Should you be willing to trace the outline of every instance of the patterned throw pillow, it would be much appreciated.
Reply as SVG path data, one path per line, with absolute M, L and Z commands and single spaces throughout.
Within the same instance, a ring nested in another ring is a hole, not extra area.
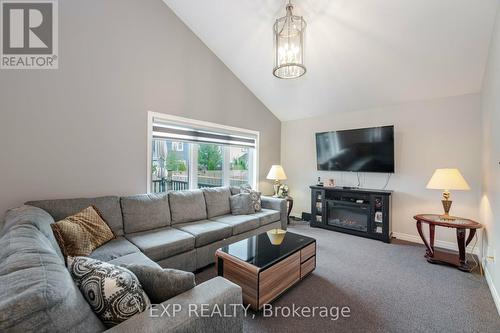
M 255 191 L 247 184 L 248 185 L 242 185 L 241 188 L 241 193 L 249 193 L 252 200 L 255 212 L 258 212 L 262 210 L 261 203 L 261 192 Z
M 69 270 L 75 282 L 92 309 L 95 313 L 107 327 L 112 327 L 124 321 L 138 313 L 145 311 L 151 304 L 149 299 L 136 276 L 129 269 L 86 257 L 68 257 L 67 262 Z
M 95 207 L 89 205 L 89 207 L 74 215 L 68 217 L 58 222 L 50 225 L 55 237 L 64 256 L 88 256 L 93 250 L 114 238 L 114 234 L 104 220 L 100 215 Z

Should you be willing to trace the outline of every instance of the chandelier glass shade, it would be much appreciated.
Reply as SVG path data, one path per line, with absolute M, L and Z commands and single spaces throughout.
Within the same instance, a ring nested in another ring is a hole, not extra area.
M 305 74 L 306 70 L 304 62 L 304 36 L 306 25 L 305 20 L 300 16 L 296 16 L 292 14 L 293 6 L 290 2 L 286 5 L 286 15 L 277 19 L 274 25 L 274 56 L 275 54 L 273 75 L 282 79 L 288 79 L 297 78 Z

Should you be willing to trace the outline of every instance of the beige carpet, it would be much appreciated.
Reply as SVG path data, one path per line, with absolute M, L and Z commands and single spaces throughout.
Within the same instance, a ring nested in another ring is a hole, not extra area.
M 271 305 L 276 306 L 305 306 L 350 307 L 351 317 L 334 320 L 327 318 L 297 318 L 280 316 L 273 318 L 264 318 L 262 313 L 256 313 L 255 318 L 249 317 L 245 319 L 244 326 L 246 332 L 430 332 L 500 332 L 500 319 L 484 277 L 477 273 L 467 274 L 451 267 L 429 264 L 424 258 L 424 246 L 398 241 L 389 244 L 316 228 L 310 228 L 308 224 L 298 222 L 291 225 L 289 230 L 315 238 L 318 244 L 317 268 L 311 275 L 290 289 Z M 216 275 L 214 266 L 210 266 L 197 274 L 197 281 L 202 282 Z

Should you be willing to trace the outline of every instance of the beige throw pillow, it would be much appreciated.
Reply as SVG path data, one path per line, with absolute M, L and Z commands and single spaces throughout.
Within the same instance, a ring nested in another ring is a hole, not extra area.
M 114 238 L 114 234 L 94 206 L 90 206 L 78 213 L 68 217 L 51 225 L 55 237 L 65 257 L 70 256 L 88 256 L 93 250 Z

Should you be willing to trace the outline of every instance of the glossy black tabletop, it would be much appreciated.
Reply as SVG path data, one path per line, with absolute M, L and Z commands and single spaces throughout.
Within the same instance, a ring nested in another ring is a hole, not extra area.
M 221 248 L 220 250 L 243 261 L 245 261 L 261 269 L 264 269 L 270 266 L 297 251 L 314 242 L 316 239 L 286 231 L 283 238 L 275 229 L 264 233 L 253 236 Z

